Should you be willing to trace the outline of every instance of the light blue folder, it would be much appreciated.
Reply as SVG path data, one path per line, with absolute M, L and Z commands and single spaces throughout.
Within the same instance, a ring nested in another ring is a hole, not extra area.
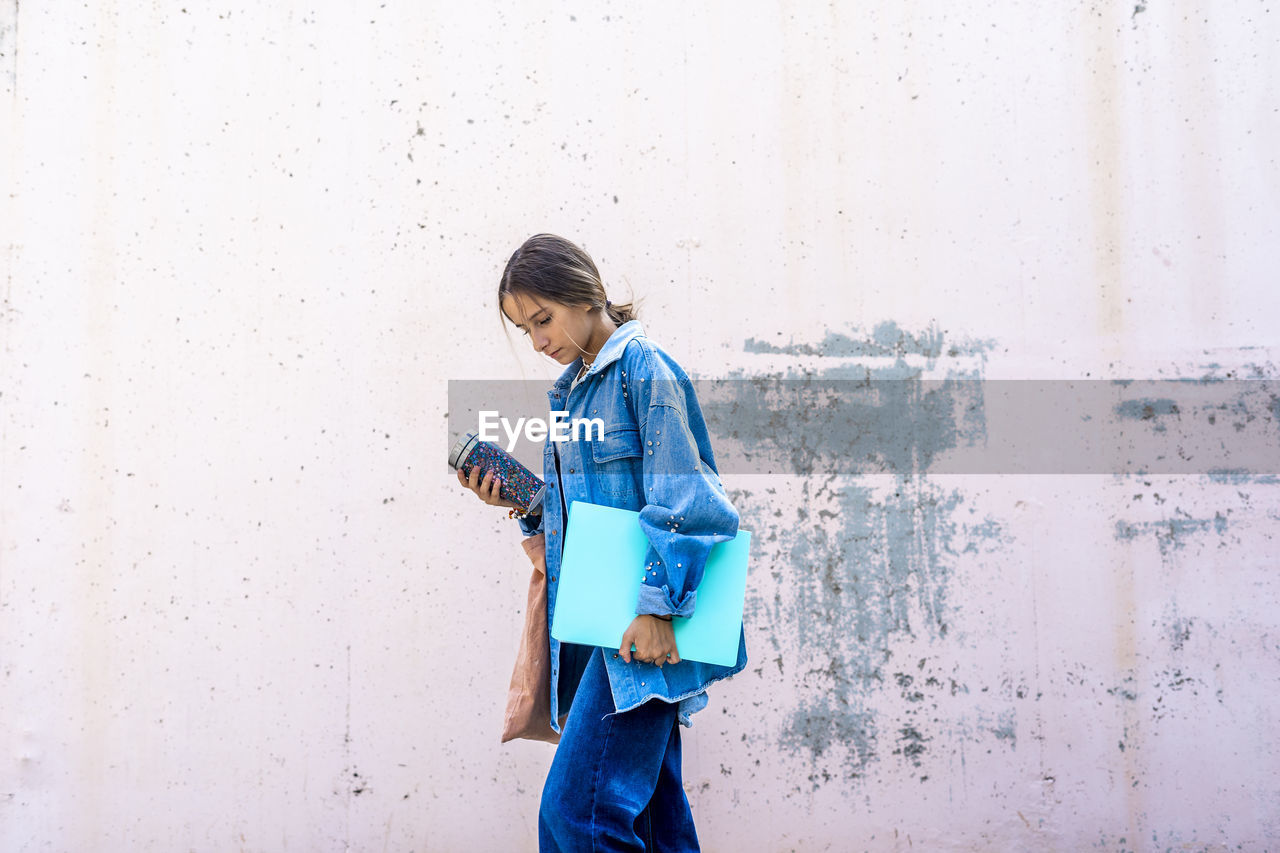
M 550 636 L 560 641 L 618 649 L 623 634 L 634 619 L 649 541 L 641 529 L 636 511 L 576 501 L 571 502 Z M 736 663 L 742 623 L 750 532 L 739 530 L 735 539 L 712 546 L 698 589 L 693 617 L 673 619 L 674 634 L 680 658 L 728 666 Z

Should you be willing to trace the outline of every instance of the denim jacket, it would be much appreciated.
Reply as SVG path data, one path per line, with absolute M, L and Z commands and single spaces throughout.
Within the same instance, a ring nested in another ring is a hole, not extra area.
M 616 328 L 581 381 L 570 388 L 583 362 L 580 358 L 567 367 L 548 393 L 551 410 L 567 412 L 566 418 L 599 418 L 604 422 L 603 437 L 553 442 L 549 436 L 544 445 L 544 478 L 547 484 L 542 514 L 518 520 L 525 535 L 546 534 L 547 623 L 553 618 L 563 544 L 565 509 L 576 500 L 640 511 L 640 526 L 650 542 L 635 613 L 688 617 L 695 611 L 697 590 L 711 546 L 736 537 L 739 518 L 720 481 L 703 416 L 688 376 L 669 355 L 645 336 L 640 322 L 632 320 Z M 687 660 L 661 666 L 622 659 L 616 648 L 603 650 L 616 711 L 627 711 L 654 697 L 678 704 L 679 723 L 690 727 L 690 715 L 706 706 L 705 687 L 746 668 L 745 634 L 740 632 L 737 660 L 732 667 Z M 591 649 L 551 639 L 551 729 L 560 732 L 559 716 L 566 712 Z

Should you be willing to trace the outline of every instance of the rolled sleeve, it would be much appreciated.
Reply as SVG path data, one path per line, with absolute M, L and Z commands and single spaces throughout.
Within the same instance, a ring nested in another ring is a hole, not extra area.
M 639 592 L 636 613 L 688 617 L 695 611 L 697 588 L 703 576 L 708 555 L 715 544 L 733 539 L 738 531 L 739 515 L 725 494 L 714 466 L 701 456 L 700 447 L 710 447 L 706 434 L 695 435 L 691 423 L 705 433 L 701 416 L 691 419 L 685 406 L 698 406 L 690 388 L 687 396 L 651 392 L 647 388 L 638 395 L 637 404 L 646 403 L 641 416 L 645 504 L 640 512 L 640 525 L 650 543 L 645 560 L 645 576 Z
M 533 536 L 544 531 L 543 522 L 544 515 L 541 499 L 537 504 L 531 508 L 531 514 L 515 517 L 524 536 Z
M 543 514 L 540 512 L 535 515 L 517 518 L 518 523 L 523 535 L 530 536 L 543 532 Z

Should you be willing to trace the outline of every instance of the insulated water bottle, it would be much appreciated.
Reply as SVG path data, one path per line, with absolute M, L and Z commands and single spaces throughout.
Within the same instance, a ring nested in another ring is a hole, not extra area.
M 456 441 L 450 452 L 449 465 L 469 477 L 474 466 L 480 466 L 482 480 L 485 473 L 492 470 L 502 482 L 499 493 L 500 497 L 514 503 L 520 512 L 527 513 L 530 509 L 540 505 L 545 491 L 545 483 L 514 457 L 496 445 L 479 439 L 477 434 L 468 432 Z

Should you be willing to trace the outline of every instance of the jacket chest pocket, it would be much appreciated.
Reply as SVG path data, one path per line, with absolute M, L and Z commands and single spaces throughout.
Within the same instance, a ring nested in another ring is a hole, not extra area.
M 594 464 L 596 486 L 604 494 L 615 496 L 637 495 L 641 490 L 642 466 L 642 448 L 638 429 L 629 425 L 615 427 L 605 432 L 601 438 L 591 442 L 591 453 Z

